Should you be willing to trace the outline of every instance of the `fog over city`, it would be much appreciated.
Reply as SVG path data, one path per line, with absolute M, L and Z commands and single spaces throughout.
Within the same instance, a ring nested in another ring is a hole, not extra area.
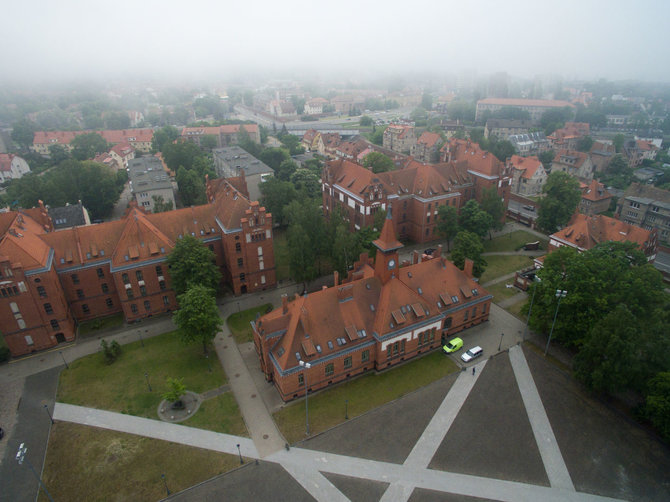
M 127 0 L 113 2 L 65 0 L 58 2 L 27 0 L 4 3 L 3 37 L 7 44 L 0 56 L 0 81 L 43 83 L 124 78 L 192 79 L 231 77 L 242 72 L 273 73 L 295 78 L 318 74 L 342 76 L 343 71 L 353 75 L 476 72 L 489 73 L 504 71 L 513 76 L 526 77 L 552 73 L 571 79 L 635 79 L 649 81 L 670 81 L 670 34 L 666 25 L 670 15 L 670 2 L 647 0 L 642 2 L 571 0 L 558 2 L 500 1 L 359 1 L 319 2 L 295 0 L 242 2 Z

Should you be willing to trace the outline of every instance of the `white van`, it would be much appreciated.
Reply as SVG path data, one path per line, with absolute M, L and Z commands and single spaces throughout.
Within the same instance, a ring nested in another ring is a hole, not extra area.
M 466 362 L 467 363 L 483 354 L 483 350 L 479 345 L 468 350 L 464 353 L 461 356 L 462 361 Z

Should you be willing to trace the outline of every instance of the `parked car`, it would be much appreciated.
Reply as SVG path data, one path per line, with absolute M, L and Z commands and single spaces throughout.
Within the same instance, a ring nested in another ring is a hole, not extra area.
M 476 358 L 480 357 L 483 353 L 483 350 L 479 345 L 468 350 L 463 354 L 461 356 L 462 361 L 466 362 L 467 363 L 471 361 Z
M 453 339 L 443 346 L 442 348 L 445 353 L 452 353 L 457 351 L 462 348 L 463 344 L 463 340 L 457 337 Z
M 435 248 L 426 248 L 423 253 L 427 255 L 431 255 L 435 252 Z

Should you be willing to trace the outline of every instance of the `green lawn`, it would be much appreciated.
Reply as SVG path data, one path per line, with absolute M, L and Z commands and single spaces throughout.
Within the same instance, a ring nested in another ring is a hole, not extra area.
M 522 248 L 524 244 L 531 242 L 540 241 L 540 249 L 546 249 L 547 247 L 548 239 L 539 237 L 526 231 L 518 230 L 505 235 L 497 237 L 491 240 L 486 239 L 483 241 L 484 247 L 484 252 L 500 252 L 515 251 Z
M 248 433 L 247 429 L 232 391 L 223 394 L 204 401 L 198 410 L 192 417 L 185 421 L 179 423 L 182 425 L 214 431 L 229 434 L 248 437 Z
M 226 321 L 234 337 L 235 341 L 239 344 L 253 341 L 253 333 L 250 322 L 256 318 L 257 313 L 264 314 L 273 307 L 269 302 L 260 306 L 256 307 L 230 315 Z
M 201 344 L 184 345 L 179 339 L 176 331 L 168 333 L 144 340 L 144 347 L 138 342 L 122 346 L 122 353 L 117 361 L 110 365 L 106 365 L 100 352 L 82 358 L 70 363 L 70 368 L 61 372 L 57 397 L 60 402 L 102 409 L 150 418 L 157 418 L 156 410 L 162 399 L 161 395 L 167 390 L 166 379 L 169 377 L 182 378 L 188 390 L 199 393 L 216 388 L 226 383 L 226 378 L 214 350 L 210 350 L 209 358 L 204 357 Z M 145 373 L 147 372 L 152 391 L 148 391 Z
M 54 500 L 117 501 L 160 500 L 167 494 L 160 474 L 165 474 L 165 481 L 170 491 L 174 493 L 240 466 L 237 455 L 230 455 L 159 440 L 65 422 L 56 422 L 51 428 L 43 475 L 43 480 Z M 47 497 L 40 491 L 39 501 L 47 501 Z
M 498 255 L 496 256 L 485 256 L 484 258 L 488 264 L 480 280 L 480 284 L 484 284 L 489 281 L 532 265 L 533 261 L 532 257 L 520 255 Z
M 486 290 L 490 292 L 494 296 L 493 301 L 498 302 L 505 299 L 513 296 L 519 293 L 520 291 L 519 289 L 514 287 L 510 288 L 506 288 L 506 283 L 512 283 L 513 279 L 509 281 L 505 281 L 486 287 Z
M 448 374 L 458 371 L 458 367 L 448 358 L 437 351 L 381 374 L 371 373 L 321 392 L 309 397 L 309 413 L 310 433 L 315 434 L 330 428 L 345 421 L 345 400 L 348 400 L 348 413 L 350 418 L 360 415 L 428 384 Z M 274 419 L 282 433 L 289 443 L 293 443 L 305 437 L 305 401 L 301 400 L 287 406 L 274 414 Z
M 506 310 L 518 318 L 524 321 L 525 323 L 526 319 L 526 316 L 521 311 L 523 307 L 527 302 L 527 300 L 523 300 L 521 301 L 516 303 L 508 307 Z
M 97 330 L 104 330 L 122 326 L 124 321 L 123 313 L 119 312 L 119 313 L 106 317 L 83 322 L 79 326 L 78 335 L 84 335 Z
M 275 262 L 276 279 L 279 281 L 287 279 L 290 277 L 289 261 L 289 251 L 286 233 L 286 231 L 284 230 L 275 229 L 273 233 L 273 242 Z

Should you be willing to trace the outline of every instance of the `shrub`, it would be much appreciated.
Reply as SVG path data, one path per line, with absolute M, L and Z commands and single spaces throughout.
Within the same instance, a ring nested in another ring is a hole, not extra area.
M 112 364 L 120 355 L 122 350 L 120 344 L 114 340 L 109 344 L 103 339 L 101 341 L 101 345 L 104 359 L 107 364 Z

